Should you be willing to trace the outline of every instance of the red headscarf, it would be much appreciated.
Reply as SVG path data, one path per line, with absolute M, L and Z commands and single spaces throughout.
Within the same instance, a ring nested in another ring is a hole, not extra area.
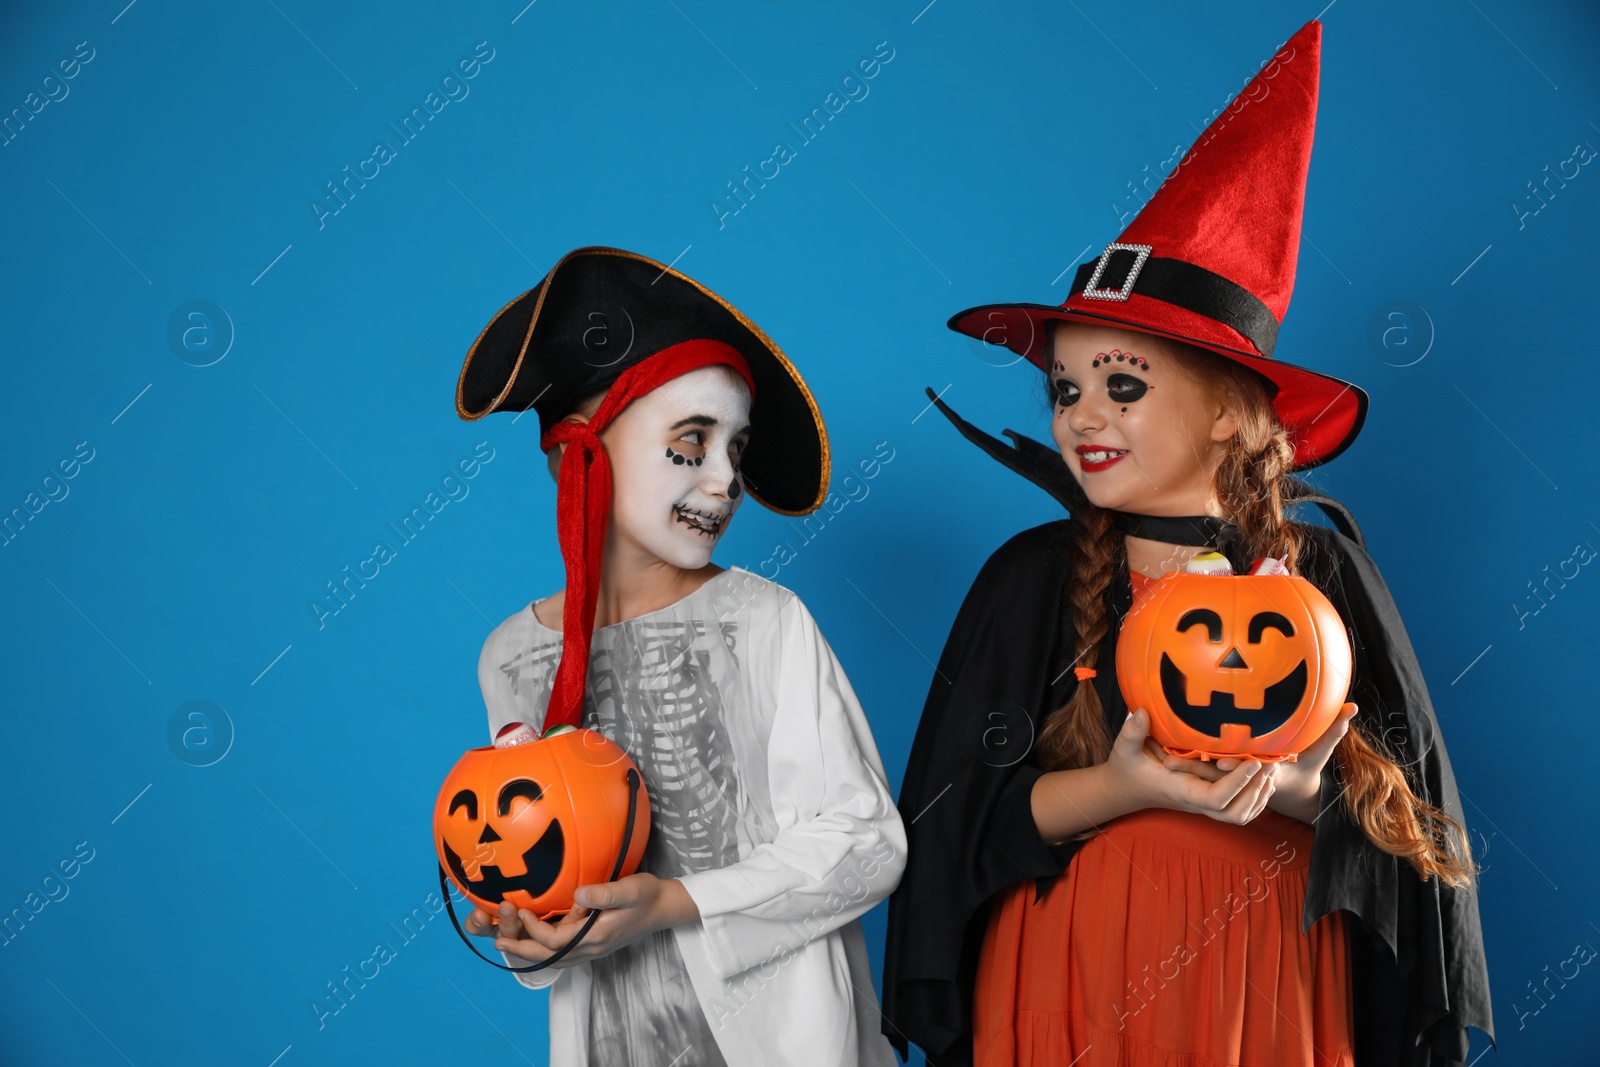
M 674 344 L 626 369 L 614 380 L 598 409 L 587 423 L 559 422 L 540 438 L 541 448 L 547 451 L 559 444 L 567 444 L 559 470 L 557 500 L 558 538 L 566 569 L 562 654 L 544 722 L 545 731 L 559 725 L 579 726 L 582 713 L 601 566 L 612 494 L 611 468 L 598 434 L 632 401 L 649 393 L 666 382 L 713 363 L 729 366 L 745 381 L 754 399 L 755 387 L 748 364 L 736 348 L 711 339 L 694 339 Z

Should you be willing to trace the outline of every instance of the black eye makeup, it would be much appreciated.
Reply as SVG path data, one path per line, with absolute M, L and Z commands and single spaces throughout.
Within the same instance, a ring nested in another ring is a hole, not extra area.
M 1141 398 L 1152 388 L 1140 378 L 1118 372 L 1107 379 L 1107 392 L 1110 399 L 1117 404 L 1128 404 Z M 1061 407 L 1072 407 L 1081 397 L 1081 389 L 1067 378 L 1053 378 L 1051 384 L 1054 403 Z
M 1148 384 L 1139 378 L 1124 373 L 1117 373 L 1110 376 L 1107 381 L 1108 393 L 1112 400 L 1119 403 L 1127 403 L 1140 399 L 1148 390 Z
M 1055 404 L 1061 407 L 1069 407 L 1074 405 L 1081 395 L 1081 391 L 1076 384 L 1065 378 L 1054 378 L 1052 382 L 1052 391 Z

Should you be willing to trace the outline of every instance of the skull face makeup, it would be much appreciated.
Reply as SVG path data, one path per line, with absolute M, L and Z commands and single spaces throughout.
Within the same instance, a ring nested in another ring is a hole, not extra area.
M 710 365 L 684 374 L 634 401 L 600 434 L 613 468 L 613 494 L 607 545 L 614 552 L 647 557 L 688 571 L 703 567 L 745 496 L 738 462 L 748 436 L 751 396 L 744 382 L 725 368 Z

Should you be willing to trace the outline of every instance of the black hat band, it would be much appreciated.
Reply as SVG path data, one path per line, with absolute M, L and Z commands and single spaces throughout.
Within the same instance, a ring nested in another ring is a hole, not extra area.
M 1271 357 L 1280 325 L 1266 305 L 1249 290 L 1216 273 L 1186 261 L 1149 255 L 1149 246 L 1111 245 L 1103 255 L 1079 266 L 1073 284 L 1073 293 L 1092 300 L 1123 301 L 1132 293 L 1169 303 L 1222 323 L 1250 340 L 1262 356 Z

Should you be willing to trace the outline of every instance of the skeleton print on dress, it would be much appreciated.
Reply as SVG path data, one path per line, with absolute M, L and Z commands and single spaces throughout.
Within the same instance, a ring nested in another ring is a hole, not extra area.
M 741 859 L 741 837 L 748 844 L 755 828 L 741 823 L 755 819 L 727 730 L 722 694 L 738 673 L 736 623 L 702 619 L 658 620 L 643 618 L 595 631 L 582 725 L 606 735 L 629 753 L 645 778 L 651 805 L 651 833 L 640 869 L 664 878 L 727 866 Z M 589 1059 L 594 1063 L 674 1062 L 675 1067 L 723 1067 L 723 1061 L 670 930 L 662 930 L 590 963 Z M 559 634 L 546 630 L 551 642 L 519 654 L 500 668 L 512 681 L 513 691 L 539 708 L 546 703 L 560 654 Z
M 740 834 L 741 822 L 749 817 L 747 795 L 727 733 L 721 698 L 721 672 L 737 670 L 735 623 L 693 619 L 638 623 L 596 631 L 583 724 L 607 736 L 630 754 L 644 776 L 651 800 L 652 830 L 642 868 L 664 878 L 726 866 L 740 859 L 740 838 L 750 841 L 750 827 Z M 539 708 L 546 701 L 560 657 L 561 643 L 557 640 L 521 652 L 500 667 L 517 695 Z
M 728 736 L 714 671 L 714 641 L 727 649 L 717 660 L 725 661 L 733 649 L 732 625 L 697 619 L 653 623 L 645 621 L 631 631 L 636 640 L 613 642 L 593 652 L 585 724 L 605 734 L 631 755 L 646 778 L 652 806 L 652 835 L 645 854 L 645 868 L 663 878 L 726 866 L 740 859 L 737 830 L 744 793 Z
M 738 824 L 748 803 L 727 731 L 717 675 L 718 666 L 735 665 L 733 624 L 692 618 L 684 621 L 637 621 L 625 639 L 608 642 L 591 656 L 585 724 L 607 735 L 632 756 L 646 779 L 651 802 L 652 830 L 641 868 L 663 878 L 727 866 L 740 860 Z M 682 1055 L 678 1065 L 723 1063 L 669 930 L 592 963 L 590 1050 L 593 1062 L 642 1063 Z M 660 1005 L 651 1018 L 638 1017 L 641 1005 Z
M 860 705 L 814 620 L 794 593 L 742 567 L 719 572 L 677 602 L 595 630 L 582 724 L 606 732 L 637 761 L 650 791 L 654 824 L 644 866 L 656 875 L 701 884 L 711 905 L 703 922 L 648 936 L 597 960 L 517 979 L 529 989 L 550 989 L 552 1043 L 593 1064 L 673 1065 L 735 1063 L 851 1063 L 866 1067 L 894 1067 L 895 1056 L 857 1003 L 872 1000 L 872 972 L 858 919 L 818 936 L 805 919 L 819 913 L 788 895 L 806 894 L 836 923 L 839 907 L 864 908 L 860 890 L 886 895 L 903 866 L 895 857 L 905 838 Z M 563 634 L 542 621 L 546 609 L 535 603 L 510 616 L 485 642 L 477 665 L 492 739 L 507 722 L 541 723 Z M 811 813 L 823 782 L 837 786 L 861 843 L 841 855 L 834 821 Z M 757 858 L 769 848 L 811 876 L 804 888 Z M 732 909 L 719 905 L 746 883 L 764 903 Z
M 674 1067 L 727 1067 L 696 995 L 671 929 L 661 929 L 607 956 L 592 961 L 588 1048 L 590 1064 L 670 1064 Z

